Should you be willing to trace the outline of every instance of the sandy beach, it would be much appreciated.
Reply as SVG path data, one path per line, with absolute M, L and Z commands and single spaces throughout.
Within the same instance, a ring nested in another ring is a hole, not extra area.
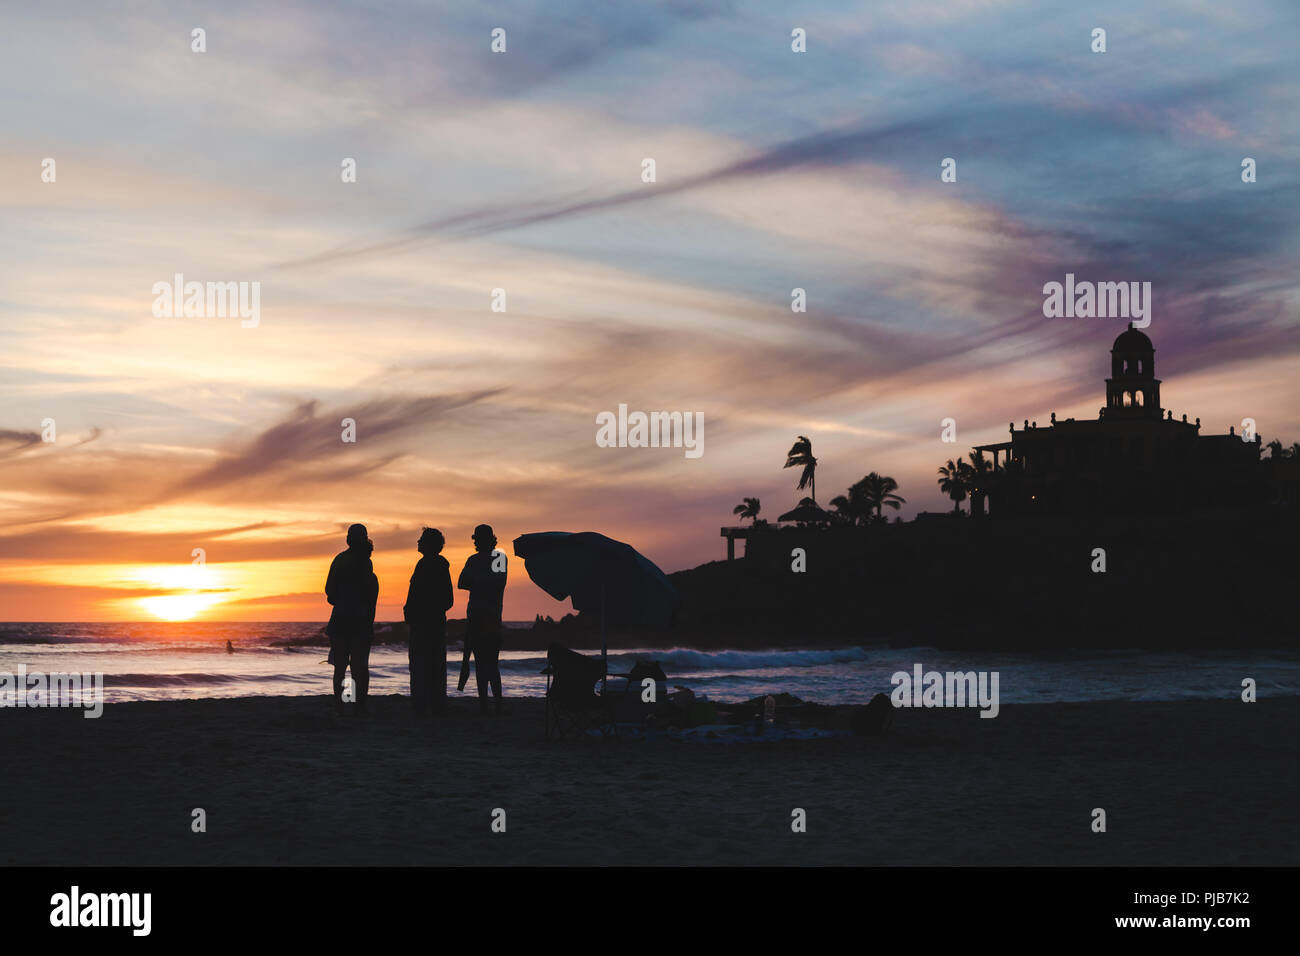
M 418 723 L 408 714 L 406 697 L 374 698 L 371 718 L 334 717 L 327 698 L 256 698 L 111 704 L 98 721 L 58 710 L 0 712 L 0 737 L 10 774 L 0 793 L 0 863 L 7 865 L 482 865 L 755 865 L 1294 865 L 1300 862 L 1297 816 L 1300 701 L 1007 705 L 996 719 L 980 719 L 974 710 L 899 710 L 889 736 L 736 745 L 675 741 L 542 740 L 542 700 L 517 699 L 501 719 L 480 718 L 472 699 L 453 698 L 451 715 L 435 723 Z M 1092 808 L 1106 808 L 1108 833 L 1090 831 Z M 807 810 L 807 833 L 791 833 L 791 810 Z M 506 833 L 490 831 L 494 807 L 506 809 Z M 191 832 L 192 809 L 206 810 L 207 832 Z

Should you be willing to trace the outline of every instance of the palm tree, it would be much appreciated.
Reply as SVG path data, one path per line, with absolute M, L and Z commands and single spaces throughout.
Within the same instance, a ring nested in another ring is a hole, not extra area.
M 798 436 L 797 440 L 787 454 L 787 460 L 784 466 L 786 468 L 799 466 L 803 468 L 797 488 L 800 492 L 808 486 L 811 490 L 811 497 L 815 503 L 815 472 L 818 460 L 811 454 L 811 441 L 805 436 Z
M 898 486 L 895 480 L 873 472 L 849 487 L 847 496 L 841 495 L 832 499 L 831 504 L 841 518 L 851 524 L 865 524 L 874 519 L 881 520 L 884 505 L 896 509 L 906 500 L 894 492 Z
M 739 520 L 743 522 L 744 518 L 756 519 L 760 511 L 760 499 L 753 497 L 745 497 L 733 510 L 733 514 L 740 515 Z
M 1294 443 L 1288 447 L 1283 447 L 1280 440 L 1275 439 L 1266 445 L 1270 450 L 1270 457 L 1275 460 L 1300 458 L 1300 442 Z
M 966 473 L 968 489 L 971 495 L 972 507 L 972 513 L 983 514 L 985 501 L 988 485 L 988 476 L 994 471 L 993 464 L 985 456 L 983 450 L 976 450 L 968 455 L 970 461 Z
M 836 510 L 832 513 L 843 523 L 852 525 L 859 524 L 865 515 L 860 502 L 856 502 L 849 496 L 840 495 L 832 498 L 830 504 Z
M 955 462 L 950 459 L 945 466 L 941 466 L 938 472 L 940 476 L 939 482 L 940 490 L 954 501 L 954 512 L 960 513 L 960 503 L 967 498 L 968 485 L 967 474 L 971 466 L 962 461 Z
M 896 510 L 907 500 L 895 493 L 899 486 L 895 479 L 872 472 L 849 488 L 850 498 L 859 497 L 869 514 L 873 513 L 878 520 L 882 518 L 882 508 L 886 506 Z

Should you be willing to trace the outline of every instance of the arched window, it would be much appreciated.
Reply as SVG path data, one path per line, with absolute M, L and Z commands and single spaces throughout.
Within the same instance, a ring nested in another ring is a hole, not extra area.
M 1141 374 L 1143 370 L 1142 360 L 1138 358 L 1137 363 L 1137 374 Z
M 1132 403 L 1132 392 L 1128 391 L 1123 391 L 1123 405 L 1128 408 Z
M 1122 364 L 1121 374 L 1127 375 L 1129 371 L 1129 363 L 1127 359 L 1123 359 Z
M 1145 393 L 1142 391 L 1134 391 L 1134 404 L 1137 406 L 1144 406 L 1145 402 Z

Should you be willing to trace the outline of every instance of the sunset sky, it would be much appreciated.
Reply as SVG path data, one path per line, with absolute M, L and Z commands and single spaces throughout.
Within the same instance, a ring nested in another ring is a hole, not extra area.
M 0 344 L 0 620 L 227 619 L 324 621 L 323 577 L 349 522 L 366 522 L 375 543 L 381 618 L 398 620 L 422 524 L 442 528 L 455 574 L 478 522 L 492 523 L 504 547 L 525 531 L 595 530 L 629 542 L 669 572 L 724 556 L 719 530 L 742 496 L 758 496 L 769 520 L 797 503 L 796 471 L 780 467 L 797 434 L 812 438 L 822 504 L 871 470 L 897 478 L 907 515 L 952 507 L 936 486 L 937 466 L 1026 418 L 1096 417 L 1119 319 L 1045 319 L 1042 286 L 1071 272 L 1088 281 L 1150 281 L 1163 405 L 1219 434 L 1253 416 L 1265 440 L 1300 441 L 1298 7 L 1288 2 L 749 4 L 681 3 L 139 3 L 112 12 L 100 2 L 9 5 L 0 16 Z M 619 407 L 704 413 L 704 451 L 597 448 L 596 414 Z M 260 325 L 243 329 L 238 318 L 155 318 L 153 285 L 178 273 L 197 281 L 261 283 Z M 512 562 L 505 617 L 564 613 Z M 939 441 L 945 417 L 957 420 L 958 445 Z M 1092 28 L 1107 29 L 1107 53 L 1090 52 Z M 957 183 L 939 181 L 944 157 L 957 159 Z M 808 312 L 791 312 L 792 288 L 807 289 Z M 1241 182 L 1242 157 L 1256 159 L 1258 182 Z M 492 28 L 506 29 L 507 52 L 489 51 Z M 192 28 L 206 29 L 207 53 L 191 53 Z M 340 441 L 342 418 L 356 419 L 357 443 Z M 791 52 L 793 28 L 807 30 L 807 53 Z M 356 158 L 357 183 L 340 181 L 344 158 Z M 490 311 L 492 289 L 506 289 L 507 312 Z M 42 159 L 56 160 L 56 182 L 42 182 Z M 640 180 L 645 157 L 655 159 L 657 182 Z M 57 441 L 40 440 L 44 419 L 56 421 Z

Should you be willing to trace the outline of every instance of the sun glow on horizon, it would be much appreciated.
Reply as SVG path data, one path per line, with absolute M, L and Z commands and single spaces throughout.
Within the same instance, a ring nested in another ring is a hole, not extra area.
M 204 611 L 226 599 L 225 592 L 215 589 L 213 572 L 203 562 L 188 565 L 152 566 L 138 569 L 133 577 L 139 581 L 175 592 L 135 598 L 136 604 L 155 617 L 169 621 L 187 621 L 193 619 Z
M 213 605 L 221 601 L 220 595 L 209 593 L 195 593 L 154 596 L 136 599 L 138 604 L 149 613 L 160 619 L 170 621 L 190 621 Z

